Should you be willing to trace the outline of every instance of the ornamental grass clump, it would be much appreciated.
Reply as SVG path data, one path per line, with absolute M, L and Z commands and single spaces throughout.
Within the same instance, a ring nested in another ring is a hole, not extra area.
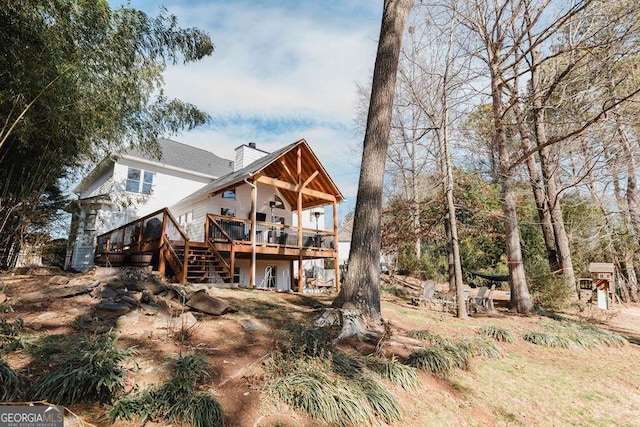
M 471 358 L 476 357 L 498 358 L 502 356 L 502 351 L 496 344 L 491 341 L 484 339 L 476 339 L 463 338 L 456 340 L 443 340 L 429 347 L 414 352 L 406 359 L 406 364 L 441 377 L 448 377 L 454 370 L 459 369 L 468 370 Z
M 0 402 L 9 402 L 19 397 L 21 388 L 20 385 L 20 379 L 17 373 L 0 357 Z
M 421 340 L 426 341 L 433 345 L 440 344 L 444 344 L 448 342 L 448 339 L 437 334 L 428 331 L 422 330 L 412 330 L 407 333 L 408 337 Z
M 109 403 L 120 393 L 124 390 L 126 374 L 126 370 L 123 365 L 136 353 L 135 348 L 121 349 L 116 344 L 117 339 L 114 334 L 110 333 L 99 336 L 80 339 L 76 341 L 73 348 L 77 349 L 52 371 L 39 378 L 27 391 L 27 398 L 31 400 L 45 400 L 52 403 L 63 405 L 69 405 L 83 401 L 97 401 L 103 403 Z
M 196 354 L 180 357 L 176 360 L 174 373 L 171 378 L 160 387 L 152 387 L 137 394 L 124 396 L 116 401 L 109 413 L 109 419 L 111 423 L 119 419 L 131 420 L 137 416 L 143 425 L 148 421 L 166 420 L 177 423 L 188 423 L 196 427 L 215 426 L 223 426 L 223 413 L 222 408 L 218 401 L 210 395 L 198 389 L 199 383 L 209 376 L 207 360 L 201 355 Z
M 522 338 L 531 343 L 548 347 L 554 347 L 578 349 L 587 348 L 595 348 L 604 346 L 611 347 L 620 347 L 626 345 L 628 342 L 624 337 L 614 332 L 587 323 L 567 321 L 559 321 L 542 325 L 546 330 L 542 332 L 537 331 L 525 333 Z
M 502 327 L 487 325 L 480 328 L 478 332 L 480 334 L 494 339 L 499 342 L 513 343 L 515 341 L 513 335 L 510 330 Z
M 414 368 L 403 366 L 395 360 L 372 356 L 365 357 L 358 354 L 338 350 L 332 346 L 330 337 L 326 331 L 311 326 L 302 328 L 298 327 L 289 334 L 289 338 L 280 340 L 276 351 L 266 364 L 267 378 L 264 389 L 265 396 L 284 403 L 316 420 L 333 425 L 345 426 L 350 425 L 369 425 L 381 422 L 392 423 L 401 418 L 400 406 L 388 387 L 381 382 L 386 380 L 411 390 L 417 386 L 418 378 Z

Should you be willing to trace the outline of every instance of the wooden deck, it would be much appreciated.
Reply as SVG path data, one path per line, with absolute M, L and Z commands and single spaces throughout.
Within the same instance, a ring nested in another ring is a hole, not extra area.
M 153 253 L 152 262 L 153 268 L 165 274 L 170 272 L 180 282 L 209 280 L 213 277 L 217 280 L 228 283 L 232 281 L 236 259 L 251 259 L 255 250 L 256 259 L 297 261 L 301 262 L 307 259 L 333 259 L 338 266 L 338 254 L 335 243 L 337 239 L 334 233 L 330 232 L 267 222 L 261 222 L 209 214 L 203 232 L 204 241 L 190 240 L 185 232 L 166 208 L 131 222 L 98 237 L 97 242 L 95 261 L 99 263 L 113 254 L 121 254 L 128 258 L 135 254 L 146 253 Z M 297 290 L 302 292 L 302 282 Z

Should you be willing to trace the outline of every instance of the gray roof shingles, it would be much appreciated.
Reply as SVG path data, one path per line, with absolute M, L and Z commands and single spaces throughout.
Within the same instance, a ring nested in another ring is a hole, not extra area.
M 125 154 L 143 159 L 155 161 L 168 165 L 217 177 L 225 176 L 233 171 L 233 161 L 219 157 L 208 151 L 164 138 L 159 138 L 158 141 L 162 155 L 160 159 L 138 148 L 126 150 Z

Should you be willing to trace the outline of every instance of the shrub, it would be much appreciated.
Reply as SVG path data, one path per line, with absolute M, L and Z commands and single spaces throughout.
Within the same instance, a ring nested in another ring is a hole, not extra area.
M 559 321 L 545 325 L 548 331 L 544 332 L 529 332 L 523 335 L 524 339 L 535 344 L 550 347 L 573 348 L 594 348 L 603 346 L 616 347 L 620 347 L 626 345 L 628 341 L 620 335 L 614 332 L 592 325 L 579 322 L 563 321 Z
M 24 342 L 21 336 L 21 334 L 24 328 L 24 323 L 22 319 L 18 317 L 11 323 L 5 318 L 0 319 L 0 354 L 6 354 L 19 348 L 24 348 Z
M 136 353 L 135 348 L 123 349 L 116 346 L 116 337 L 112 333 L 101 336 L 78 340 L 74 346 L 76 350 L 65 361 L 52 371 L 37 380 L 27 391 L 27 397 L 32 400 L 46 400 L 54 404 L 68 405 L 83 401 L 111 402 L 114 397 L 124 389 L 126 372 L 122 365 Z
M 135 395 L 125 396 L 116 401 L 109 413 L 109 419 L 112 423 L 119 419 L 130 420 L 137 416 L 143 424 L 150 420 L 166 419 L 171 422 L 181 423 L 186 422 L 198 427 L 223 426 L 223 413 L 222 408 L 218 401 L 208 394 L 198 390 L 198 384 L 209 376 L 207 361 L 201 354 L 180 356 L 176 361 L 175 370 L 171 378 L 160 387 L 145 390 Z
M 514 343 L 514 338 L 512 334 L 508 329 L 500 327 L 487 325 L 480 328 L 478 332 L 480 334 L 492 338 L 497 341 L 501 342 Z
M 317 420 L 334 425 L 369 425 L 379 420 L 389 423 L 399 420 L 401 416 L 399 405 L 389 390 L 381 384 L 380 380 L 385 379 L 408 389 L 414 389 L 419 379 L 415 369 L 401 364 L 395 359 L 386 359 L 375 356 L 365 357 L 355 353 L 341 351 L 332 347 L 330 337 L 326 331 L 309 326 L 301 328 L 298 324 L 297 330 L 289 330 L 289 339 L 282 339 L 277 350 L 266 364 L 267 379 L 264 389 L 265 394 L 298 410 Z
M 0 356 L 0 402 L 9 402 L 15 399 L 19 396 L 21 388 L 20 387 L 20 380 L 18 375 Z

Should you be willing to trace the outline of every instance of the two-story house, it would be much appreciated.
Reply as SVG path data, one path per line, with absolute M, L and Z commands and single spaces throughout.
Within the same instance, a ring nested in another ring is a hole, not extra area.
M 183 283 L 187 281 L 201 281 L 233 283 L 245 286 L 284 290 L 292 289 L 301 292 L 306 284 L 302 282 L 304 264 L 306 260 L 332 259 L 335 269 L 332 286 L 339 286 L 337 233 L 337 206 L 344 198 L 305 140 L 300 140 L 272 153 L 260 152 L 253 144 L 236 148 L 236 169 L 206 185 L 166 208 L 100 235 L 97 240 L 96 257 L 108 260 L 110 256 L 125 257 L 145 253 L 151 255 L 153 267 Z M 324 207 L 332 209 L 332 226 L 325 230 Z
M 74 189 L 78 199 L 68 205 L 66 210 L 72 214 L 66 263 L 67 268 L 82 271 L 93 267 L 95 240 L 96 236 L 152 212 L 174 203 L 216 179 L 227 174 L 233 170 L 233 161 L 219 157 L 208 151 L 167 139 L 158 139 L 159 151 L 156 155 L 133 149 L 111 154 L 102 160 Z

